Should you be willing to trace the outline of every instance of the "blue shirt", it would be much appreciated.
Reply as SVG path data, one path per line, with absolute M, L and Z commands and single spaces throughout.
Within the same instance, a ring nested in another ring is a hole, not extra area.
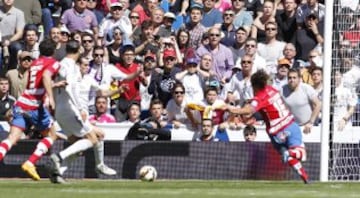
M 222 17 L 222 13 L 218 10 L 214 8 L 208 12 L 204 12 L 202 21 L 201 22 L 202 25 L 207 28 L 210 27 L 214 26 L 216 24 L 221 24 L 223 21 Z

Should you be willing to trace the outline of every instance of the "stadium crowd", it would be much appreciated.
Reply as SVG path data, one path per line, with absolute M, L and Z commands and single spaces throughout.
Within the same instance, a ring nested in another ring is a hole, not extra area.
M 68 41 L 75 40 L 81 43 L 81 56 L 77 61 L 82 75 L 80 95 L 82 108 L 87 109 L 91 123 L 121 122 L 131 124 L 139 122 L 155 121 L 158 128 L 169 129 L 184 126 L 195 131 L 201 129 L 201 118 L 211 119 L 219 128 L 214 138 L 209 132 L 196 140 L 211 140 L 228 141 L 223 132 L 227 129 L 236 130 L 249 129 L 250 125 L 262 125 L 261 116 L 256 114 L 252 117 L 240 116 L 223 110 L 223 105 L 243 106 L 254 96 L 250 80 L 252 74 L 261 69 L 265 70 L 272 78 L 270 83 L 279 90 L 300 125 L 304 127 L 304 132 L 309 134 L 312 126 L 320 123 L 320 111 L 323 85 L 322 80 L 325 2 L 316 0 L 161 0 L 3 0 L 0 10 L 1 53 L 0 94 L 2 99 L 0 105 L 0 120 L 8 122 L 11 117 L 11 107 L 27 85 L 29 68 L 33 60 L 39 58 L 39 42 L 45 38 L 49 38 L 57 44 L 54 58 L 60 61 L 66 56 L 65 46 Z M 357 87 L 360 76 L 353 47 L 357 47 L 360 40 L 360 13 L 357 13 L 358 2 L 355 7 L 343 6 L 340 11 L 353 13 L 346 19 L 355 24 L 348 27 L 339 27 L 339 63 L 341 70 L 337 73 L 336 94 L 339 100 L 335 103 L 336 119 L 342 129 L 350 123 L 357 104 L 357 95 L 352 94 Z M 110 97 L 98 96 L 93 84 L 111 91 Z M 119 81 L 117 77 L 127 75 L 125 80 Z

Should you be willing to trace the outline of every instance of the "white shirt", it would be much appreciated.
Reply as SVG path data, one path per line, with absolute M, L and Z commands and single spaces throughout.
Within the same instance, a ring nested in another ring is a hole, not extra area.
M 261 69 L 266 70 L 264 71 L 268 71 L 266 69 L 266 60 L 258 54 L 255 54 L 255 56 L 252 69 L 252 74 L 253 74 L 257 71 Z M 241 68 L 241 57 L 239 57 L 236 62 L 235 67 Z
M 188 74 L 184 76 L 184 77 L 181 81 L 183 84 L 185 88 L 185 98 L 186 98 L 190 101 L 201 101 L 204 97 L 204 91 L 202 86 L 203 84 L 202 78 L 198 75 L 200 74 Z
M 114 20 L 114 19 L 110 17 L 108 18 L 104 18 L 99 26 L 99 37 L 103 37 L 104 39 L 105 42 L 106 40 L 106 35 L 107 33 L 112 31 L 114 27 L 119 27 L 123 33 L 125 33 L 127 39 L 132 33 L 132 26 L 130 20 L 127 16 L 122 16 L 119 20 L 115 21 Z M 106 43 L 104 44 L 110 44 L 108 43 L 104 42 Z M 125 40 L 124 38 L 123 40 Z
M 347 115 L 348 108 L 352 106 L 355 107 L 357 103 L 357 98 L 356 94 L 351 91 L 350 89 L 345 87 L 342 84 L 335 88 L 335 92 L 336 98 L 334 106 L 334 119 L 333 117 L 334 122 L 336 122 L 340 121 L 343 117 Z
M 242 105 L 245 101 L 254 97 L 253 94 L 253 90 L 252 88 L 250 79 L 244 79 L 242 72 L 236 72 L 238 73 L 234 74 L 230 80 L 229 85 L 229 91 L 232 91 L 233 93 L 238 95 L 234 95 L 240 100 L 240 105 Z
M 268 74 L 270 74 L 275 75 L 277 72 L 277 61 L 281 58 L 283 57 L 283 50 L 286 44 L 283 42 L 279 41 L 275 41 L 274 43 L 269 44 L 259 43 L 258 46 L 258 51 L 259 55 L 265 59 L 266 63 L 266 70 Z
M 181 104 L 179 105 L 177 105 L 174 99 L 171 99 L 168 103 L 166 107 L 166 109 L 168 113 L 168 120 L 171 121 L 176 120 L 184 124 L 190 124 L 189 120 L 184 110 L 185 109 L 188 102 L 186 101 L 188 101 L 185 96 Z
M 149 110 L 150 106 L 150 103 L 153 95 L 148 93 L 148 88 L 150 84 L 151 76 L 152 75 L 150 75 L 146 77 L 147 82 L 150 82 L 146 85 L 148 86 L 144 86 L 141 82 L 140 84 L 139 91 L 140 89 L 141 101 L 141 110 Z

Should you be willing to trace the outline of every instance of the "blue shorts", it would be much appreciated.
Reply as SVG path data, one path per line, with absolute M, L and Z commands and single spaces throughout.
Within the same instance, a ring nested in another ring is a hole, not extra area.
M 13 119 L 11 123 L 11 125 L 22 129 L 25 130 L 31 127 L 32 126 L 34 126 L 37 131 L 41 132 L 50 128 L 53 122 L 53 120 L 48 110 L 42 106 L 35 110 L 24 111 L 24 110 L 17 106 L 14 106 L 13 111 Z
M 269 134 L 271 141 L 276 150 L 281 151 L 285 148 L 287 149 L 297 147 L 304 147 L 304 145 L 302 139 L 302 134 L 301 130 L 299 126 L 296 122 L 294 122 L 288 126 L 281 131 L 274 135 Z

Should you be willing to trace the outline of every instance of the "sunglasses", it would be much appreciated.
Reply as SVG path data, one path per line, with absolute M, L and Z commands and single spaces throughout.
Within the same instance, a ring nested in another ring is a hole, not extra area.
M 94 57 L 103 57 L 105 55 L 103 54 L 94 54 Z
M 139 19 L 141 17 L 137 16 L 131 16 L 128 18 L 133 19 Z
M 211 37 L 219 37 L 221 35 L 219 34 L 210 34 Z
M 278 29 L 274 28 L 267 28 L 264 30 L 269 31 L 274 31 Z
M 175 61 L 175 58 L 173 57 L 169 57 L 165 58 L 165 61 Z
M 82 40 L 83 43 L 92 43 L 92 40 Z
M 234 16 L 234 14 L 230 13 L 225 13 L 224 16 Z
M 249 64 L 253 62 L 251 61 L 247 61 L 245 60 L 240 62 L 243 64 Z
M 117 6 L 113 6 L 115 7 L 111 7 L 112 12 L 113 11 L 117 11 L 116 10 L 120 11 L 124 8 Z
M 180 94 L 181 94 L 181 95 L 185 93 L 182 91 L 175 91 L 174 93 L 175 95 Z
M 154 62 L 156 61 L 152 58 L 147 58 L 146 57 L 145 62 Z M 150 69 L 151 69 L 151 68 L 150 67 Z
M 117 35 L 122 35 L 122 32 L 115 32 L 112 34 Z
M 255 45 L 247 44 L 246 43 L 245 47 L 250 47 L 255 48 Z
M 26 61 L 31 62 L 33 59 L 30 57 L 28 56 L 23 58 L 22 57 L 21 61 Z

